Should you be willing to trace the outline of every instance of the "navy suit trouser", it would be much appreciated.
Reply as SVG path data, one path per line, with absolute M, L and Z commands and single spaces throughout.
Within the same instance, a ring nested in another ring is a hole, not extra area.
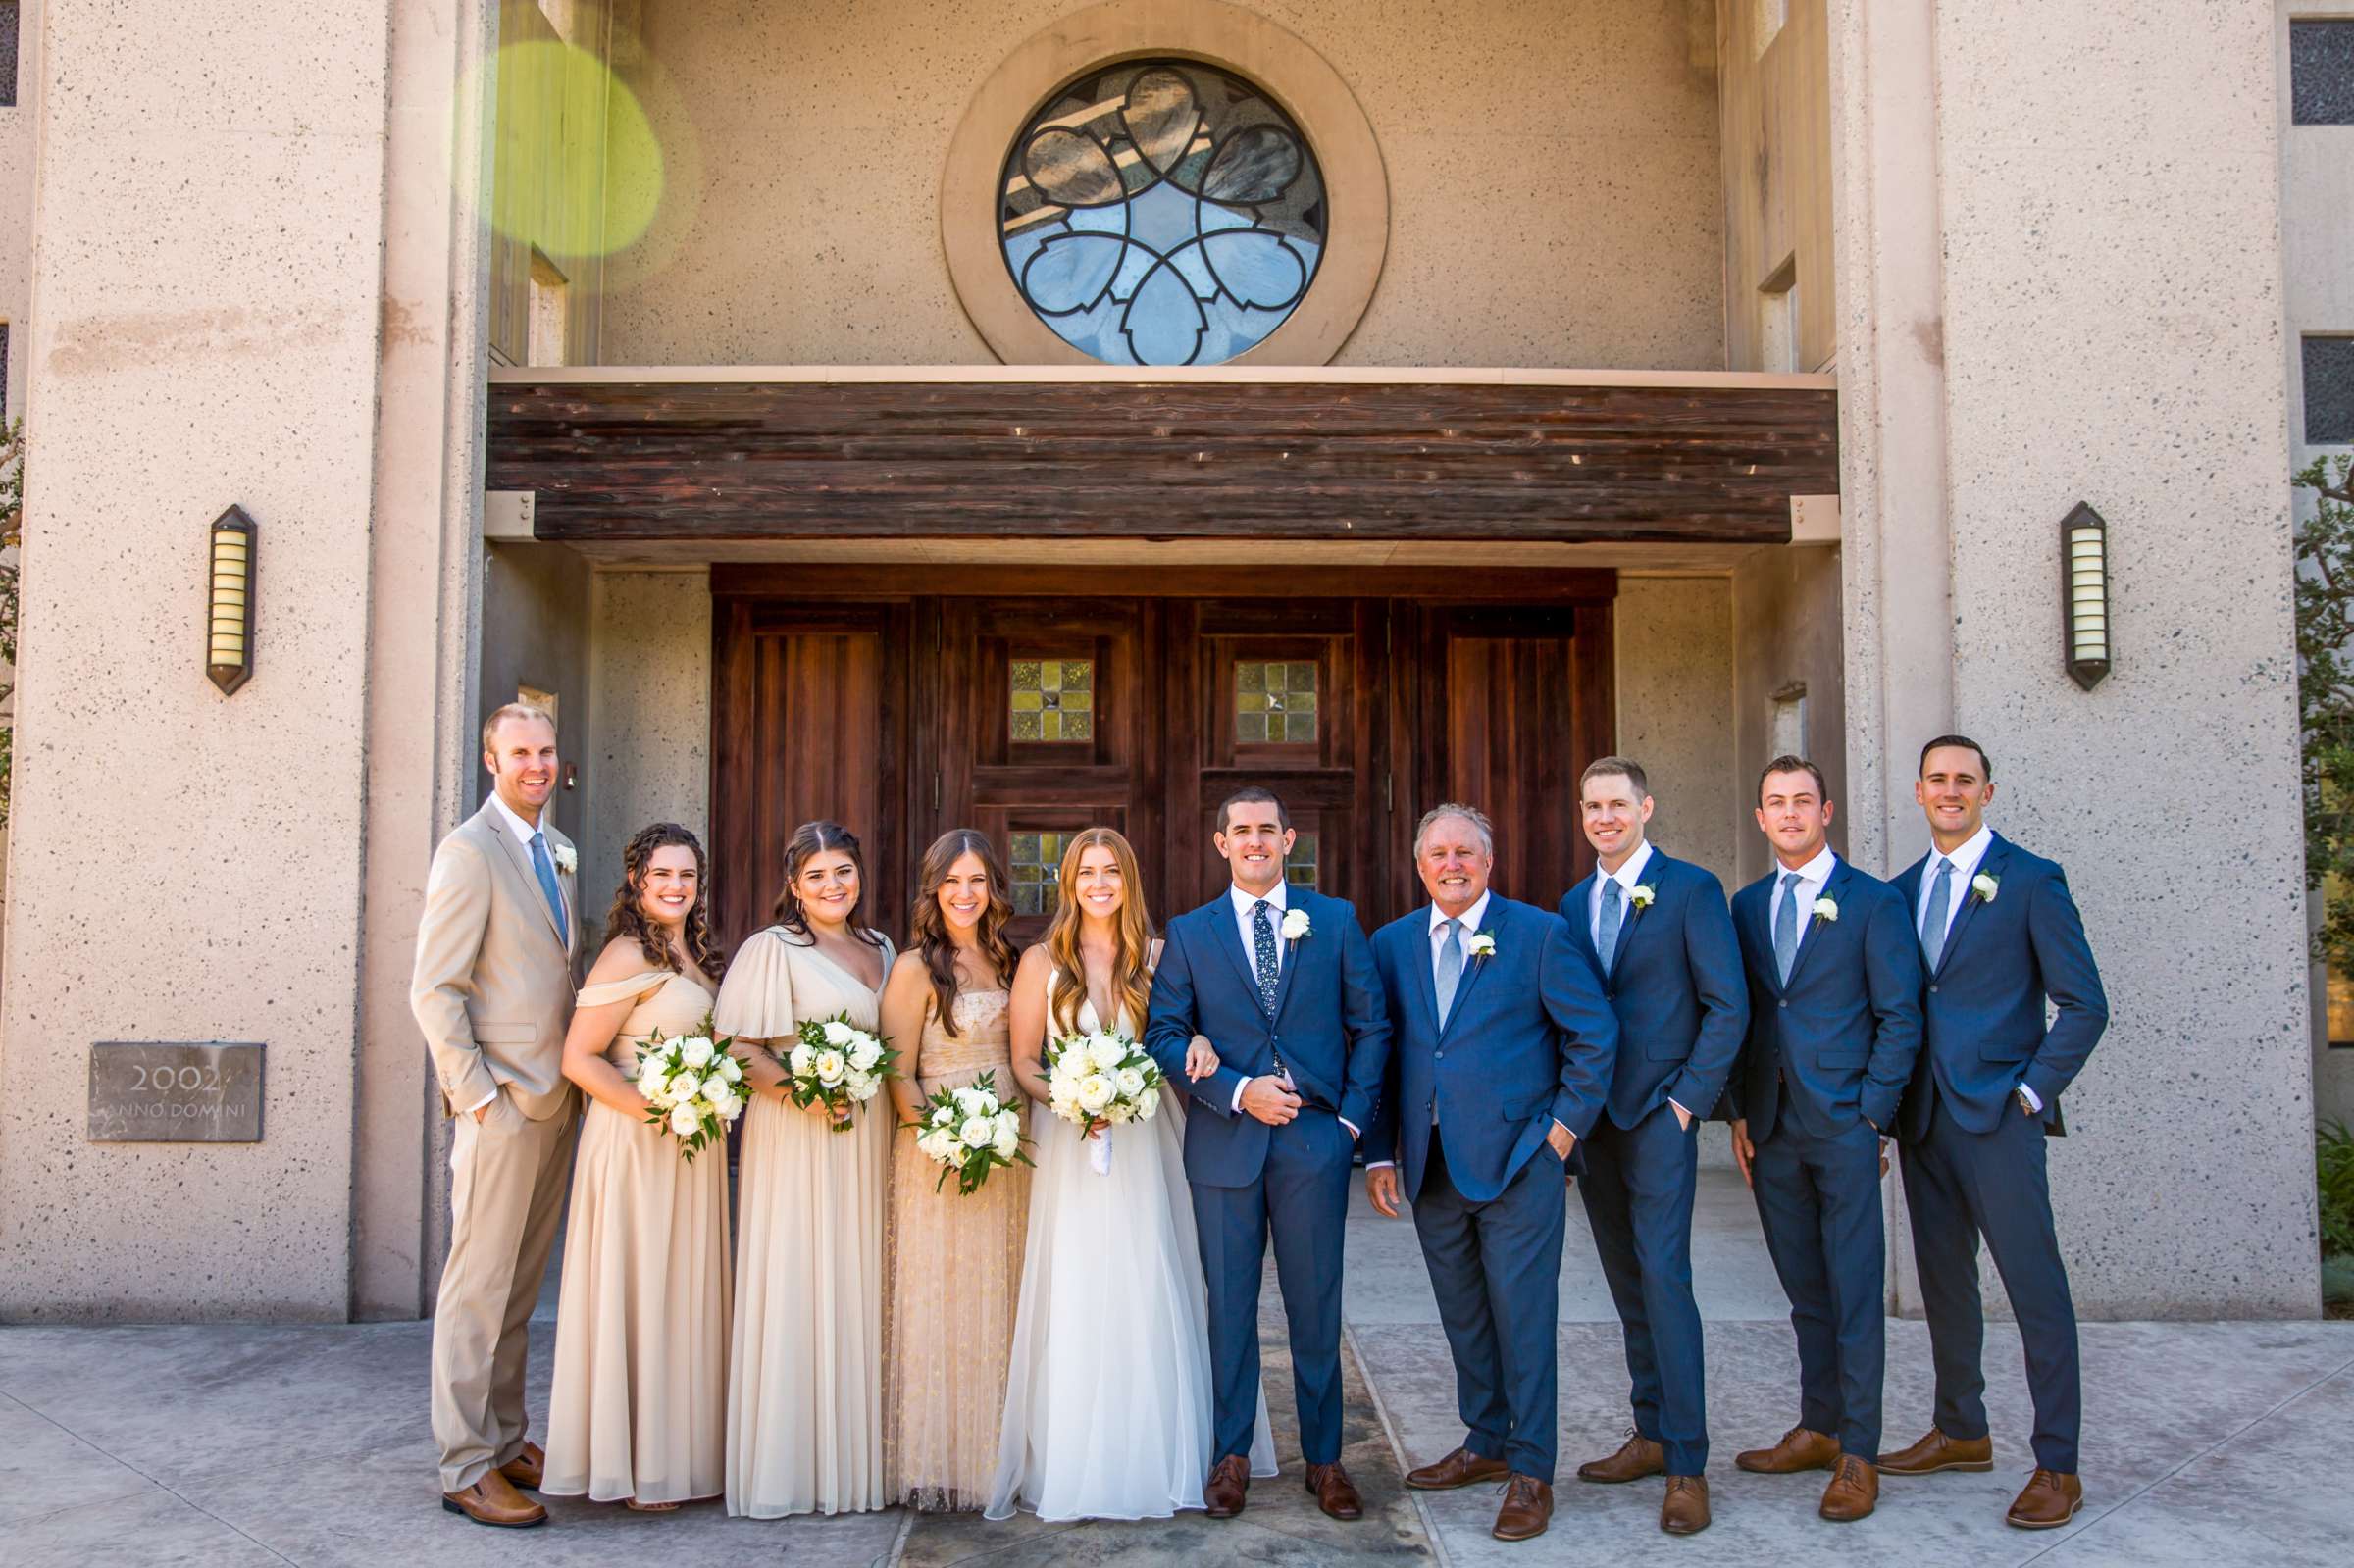
M 1790 1303 L 1800 1361 L 1800 1426 L 1837 1439 L 1842 1452 L 1875 1464 L 1879 1453 L 1884 1358 L 1885 1241 L 1878 1167 L 1879 1136 L 1861 1116 L 1846 1130 L 1820 1138 L 1807 1132 L 1785 1110 L 1767 1140 L 1757 1145 L 1752 1167 L 1753 1194 L 1772 1263 Z
M 1249 1454 L 1255 1427 L 1260 1372 L 1258 1310 L 1264 1260 L 1270 1233 L 1288 1324 L 1303 1457 L 1309 1465 L 1338 1462 L 1342 1444 L 1342 1387 L 1340 1357 L 1343 1246 L 1354 1140 L 1332 1112 L 1304 1107 L 1293 1122 L 1274 1128 L 1259 1179 L 1236 1189 L 1193 1184 L 1192 1195 L 1208 1299 L 1208 1333 L 1214 1390 L 1213 1459 Z
M 1634 1425 L 1641 1436 L 1662 1444 L 1668 1475 L 1703 1475 L 1708 1457 L 1703 1330 L 1694 1294 L 1690 1240 L 1697 1185 L 1697 1138 L 1694 1131 L 1680 1128 L 1673 1107 L 1664 1103 L 1627 1130 L 1603 1117 L 1583 1144 L 1588 1172 L 1578 1184 L 1611 1291 L 1622 1322 Z
M 1413 1218 L 1456 1368 L 1458 1410 L 1467 1432 L 1464 1446 L 1479 1457 L 1504 1460 L 1512 1472 L 1552 1484 L 1557 1466 L 1558 1390 L 1558 1299 L 1566 1190 L 1562 1163 L 1548 1147 L 1537 1150 L 1495 1199 L 1477 1203 L 1461 1196 L 1447 1171 L 1439 1129 L 1434 1127 Z
M 2032 1445 L 2037 1467 L 2076 1474 L 2081 1421 L 2081 1386 L 2076 1320 L 2050 1204 L 2044 1124 L 2012 1102 L 1994 1132 L 1975 1135 L 1958 1126 L 1940 1095 L 1922 1141 L 1903 1147 L 1902 1166 L 1916 1259 L 1930 1335 L 1936 1385 L 1934 1425 L 1948 1437 L 1969 1440 L 1988 1436 L 1982 1366 L 1983 1315 L 1978 1283 L 1977 1242 L 1983 1235 L 2011 1302 L 2022 1341 L 2034 1415 Z

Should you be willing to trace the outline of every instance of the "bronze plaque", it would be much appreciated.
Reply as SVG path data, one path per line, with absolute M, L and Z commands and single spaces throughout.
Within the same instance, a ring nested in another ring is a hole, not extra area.
M 87 1138 L 93 1141 L 250 1142 L 261 1138 L 262 1045 L 258 1043 L 97 1042 L 90 1049 Z

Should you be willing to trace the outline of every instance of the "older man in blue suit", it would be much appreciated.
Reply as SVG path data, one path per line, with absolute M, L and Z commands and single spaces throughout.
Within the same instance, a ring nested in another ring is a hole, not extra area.
M 2023 1530 L 2063 1527 L 2082 1505 L 2077 1470 L 2081 1402 L 2076 1323 L 2049 1198 L 2046 1138 L 2064 1135 L 2059 1099 L 2086 1063 L 2107 1023 L 2107 1003 L 2092 952 L 2061 868 L 1993 834 L 1982 819 L 1995 791 L 1985 751 L 1966 735 L 1942 735 L 1924 745 L 1915 790 L 1931 830 L 1932 850 L 1895 880 L 1915 919 L 1926 977 L 1923 1004 L 1925 1041 L 1900 1112 L 1903 1177 L 1932 1349 L 1936 1387 L 1933 1428 L 1918 1443 L 1878 1461 L 1884 1475 L 1992 1469 L 1981 1365 L 1983 1324 L 1975 1255 L 1981 1235 L 1992 1252 L 2021 1334 L 2034 1414 L 2034 1472 L 2006 1516 Z
M 1588 765 L 1580 781 L 1581 826 L 1598 856 L 1597 873 L 1563 894 L 1559 910 L 1601 973 L 1624 1041 L 1609 1088 L 1607 1112 L 1586 1145 L 1582 1195 L 1612 1294 L 1622 1320 L 1634 1429 L 1617 1453 L 1579 1466 L 1580 1480 L 1619 1484 L 1665 1472 L 1660 1527 L 1670 1534 L 1695 1534 L 1710 1524 L 1703 1333 L 1692 1282 L 1690 1236 L 1697 1186 L 1697 1121 L 1715 1107 L 1741 1046 L 1750 1004 L 1722 884 L 1704 868 L 1672 859 L 1648 842 L 1645 828 L 1655 809 L 1643 768 L 1627 758 L 1604 757 Z
M 1511 1542 L 1542 1534 L 1550 1521 L 1556 1457 L 1558 1283 L 1563 1240 L 1566 1161 L 1600 1115 L 1619 1034 L 1595 973 L 1558 917 L 1490 892 L 1494 835 L 1486 818 L 1469 806 L 1449 803 L 1427 812 L 1417 827 L 1414 861 L 1432 903 L 1377 931 L 1373 954 L 1397 1032 L 1390 1073 L 1367 1147 L 1369 1199 L 1381 1214 L 1398 1217 L 1399 1164 L 1454 1359 L 1466 1440 L 1448 1456 L 1407 1474 L 1407 1486 L 1431 1491 L 1504 1479 L 1506 1486 L 1493 1535 Z
M 1892 887 L 1841 861 L 1826 844 L 1834 809 L 1818 767 L 1787 754 L 1770 762 L 1761 777 L 1756 819 L 1773 845 L 1774 869 L 1734 895 L 1732 910 L 1750 985 L 1750 1023 L 1742 1063 L 1730 1086 L 1733 1154 L 1751 1186 L 1771 1258 L 1789 1300 L 1800 1359 L 1800 1420 L 1773 1447 L 1737 1454 L 1740 1469 L 1767 1475 L 1832 1470 L 1817 1511 L 1833 1523 L 1863 1519 L 1876 1507 L 1884 1351 L 1885 1239 L 1880 1187 L 1885 1140 L 1919 1048 L 1921 973 L 1904 899 Z
M 1154 981 L 1144 1043 L 1169 1080 L 1193 1096 L 1183 1143 L 1205 1279 L 1213 1381 L 1213 1465 L 1204 1487 L 1205 1513 L 1229 1518 L 1244 1508 L 1260 1376 L 1257 1322 L 1261 1276 L 1270 1234 L 1288 1321 L 1306 1485 L 1326 1515 L 1361 1518 L 1361 1499 L 1341 1464 L 1342 1415 L 1340 1354 L 1343 1241 L 1354 1144 L 1371 1123 L 1390 1046 L 1390 1027 L 1368 944 L 1350 903 L 1287 885 L 1283 865 L 1296 837 L 1280 801 L 1264 788 L 1244 788 L 1220 805 L 1215 842 L 1234 879 L 1221 897 L 1171 922 Z M 1196 1081 L 1184 1072 L 1188 1046 L 1197 1032 L 1207 1037 L 1220 1058 L 1214 1073 Z

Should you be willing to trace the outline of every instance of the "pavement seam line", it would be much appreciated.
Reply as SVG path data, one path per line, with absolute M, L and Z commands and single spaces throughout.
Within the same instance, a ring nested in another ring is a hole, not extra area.
M 1454 1568 L 1453 1561 L 1424 1495 L 1418 1491 L 1404 1484 L 1409 1464 L 1397 1424 L 1373 1375 L 1370 1362 L 1357 1337 L 1356 1326 L 1345 1320 L 1342 1326 L 1343 1339 L 1357 1367 L 1398 1467 L 1402 1488 L 1420 1521 L 1439 1568 Z
M 2295 1391 L 2164 1472 L 2032 1554 L 2020 1560 L 2019 1568 L 2031 1564 L 2091 1532 L 2101 1523 L 2206 1457 L 2213 1454 L 2261 1424 L 2281 1413 L 2324 1385 L 2354 1370 L 2354 1357 L 2325 1372 Z
M 916 1523 L 915 1511 L 910 1509 L 905 1512 L 890 1548 L 879 1561 L 883 1568 L 897 1568 L 902 1563 L 907 1544 Z
M 177 1489 L 159 1480 L 126 1459 L 114 1454 L 92 1440 L 75 1431 L 37 1407 L 16 1399 L 11 1400 L 75 1441 L 83 1444 L 145 1481 L 150 1485 L 193 1511 L 222 1525 L 289 1568 L 301 1568 L 292 1559 L 186 1496 Z

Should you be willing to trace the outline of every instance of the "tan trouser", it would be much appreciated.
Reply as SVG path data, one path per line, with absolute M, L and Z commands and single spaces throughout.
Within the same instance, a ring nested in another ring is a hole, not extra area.
M 520 1453 L 526 1434 L 525 1391 L 528 1324 L 541 1288 L 566 1190 L 578 1107 L 568 1099 L 562 1112 L 541 1122 L 527 1119 L 502 1089 L 479 1125 L 471 1114 L 460 1114 L 454 1127 L 451 1245 L 440 1283 L 434 1330 L 432 1414 L 444 1492 L 460 1492 Z

